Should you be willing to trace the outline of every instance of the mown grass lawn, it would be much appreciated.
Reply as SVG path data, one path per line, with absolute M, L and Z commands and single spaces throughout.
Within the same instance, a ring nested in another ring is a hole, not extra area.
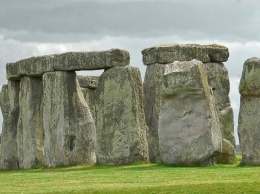
M 39 169 L 12 171 L 4 171 L 0 172 L 0 193 L 260 193 L 260 167 L 242 167 L 237 164 L 233 165 L 217 165 L 210 167 L 167 167 L 162 165 L 148 164 L 136 164 L 129 166 L 111 167 L 89 166 L 80 166 L 64 168 L 50 169 Z M 241 156 L 238 156 L 238 163 L 240 162 Z

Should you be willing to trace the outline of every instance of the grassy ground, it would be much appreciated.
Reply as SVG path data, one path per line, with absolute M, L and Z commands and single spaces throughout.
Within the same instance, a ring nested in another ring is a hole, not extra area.
M 38 169 L 0 172 L 0 193 L 260 193 L 260 167 L 241 167 L 237 164 L 233 165 L 217 165 L 210 167 L 184 167 L 180 168 L 151 164 L 136 164 L 131 166 L 111 167 L 89 166 L 81 166 L 65 168 L 51 169 Z M 239 156 L 237 161 L 241 160 L 241 156 Z

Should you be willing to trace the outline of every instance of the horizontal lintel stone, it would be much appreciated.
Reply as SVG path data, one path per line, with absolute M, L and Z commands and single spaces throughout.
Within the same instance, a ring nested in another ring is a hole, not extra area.
M 6 65 L 7 77 L 8 80 L 20 80 L 24 76 L 42 76 L 45 72 L 62 71 L 70 71 L 89 70 L 93 70 L 106 69 L 118 66 L 125 66 L 129 65 L 130 61 L 130 55 L 128 51 L 119 49 L 109 49 L 111 50 L 97 51 L 71 52 L 64 53 L 60 54 L 46 55 L 45 56 L 33 57 L 21 60 L 13 63 L 9 63 Z
M 147 65 L 158 63 L 163 64 L 171 63 L 175 61 L 189 61 L 194 59 L 198 60 L 202 62 L 224 62 L 228 60 L 229 54 L 228 48 L 224 46 L 215 44 L 208 45 L 188 44 L 163 44 L 165 45 L 160 45 L 152 47 L 145 49 L 142 51 L 143 57 L 143 62 L 146 66 Z

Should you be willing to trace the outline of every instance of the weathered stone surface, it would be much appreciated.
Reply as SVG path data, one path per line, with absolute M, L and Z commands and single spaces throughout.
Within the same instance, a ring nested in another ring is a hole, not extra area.
M 75 72 L 62 72 L 58 71 L 56 72 L 45 73 L 43 76 L 43 121 L 45 136 L 44 144 L 45 152 L 45 160 L 46 166 L 75 165 L 75 164 L 92 163 L 96 162 L 95 151 L 95 125 L 88 106 L 81 91 Z
M 235 151 L 235 143 L 234 130 L 233 109 L 231 108 L 229 96 L 230 86 L 229 80 L 228 71 L 224 65 L 223 63 L 205 63 L 206 71 L 207 69 L 208 78 L 208 82 L 213 91 L 213 95 L 215 99 L 215 106 L 217 111 L 219 115 L 220 123 L 220 127 L 222 134 L 222 138 L 226 141 L 230 141 L 230 143 L 234 146 L 228 146 L 227 148 L 233 149 L 229 151 L 235 155 L 233 156 L 225 153 L 221 154 L 222 153 L 218 154 L 221 156 L 216 156 L 216 161 L 219 163 L 224 163 L 229 162 L 234 163 L 236 162 Z M 225 158 L 225 157 L 229 157 L 230 158 Z
M 158 132 L 158 122 L 160 110 L 161 94 L 160 95 L 161 89 L 164 69 L 165 65 L 161 64 L 154 64 L 147 66 L 143 87 L 144 93 L 144 108 L 145 114 L 146 124 L 148 127 L 147 139 L 148 143 L 149 151 L 149 158 L 150 162 L 158 162 L 160 159 L 159 145 Z
M 222 140 L 222 145 L 221 149 L 220 154 L 218 154 L 215 158 L 215 162 L 218 163 L 223 163 L 228 164 L 235 163 L 236 159 L 236 152 L 234 147 L 230 142 L 229 140 L 223 139 Z
M 238 122 L 238 133 L 242 155 L 242 162 L 246 164 L 260 165 L 260 132 L 259 128 L 260 128 L 259 120 L 260 112 L 259 114 L 260 98 L 260 91 L 259 93 L 260 85 L 260 81 L 259 77 L 260 73 L 260 58 L 251 58 L 246 60 L 244 64 L 242 76 L 240 82 L 239 91 L 241 95 L 240 102 L 240 108 Z
M 240 101 L 240 108 L 238 122 L 238 132 L 241 150 L 242 152 L 242 162 L 246 164 L 260 165 L 260 132 L 259 127 L 260 129 L 259 118 L 260 114 L 259 112 L 260 100 L 259 96 L 243 96 L 242 94 Z
M 148 155 L 146 135 L 147 128 L 145 123 L 143 107 L 143 97 L 142 82 L 139 70 L 138 68 L 134 68 L 130 66 L 118 67 L 112 68 L 104 72 L 100 78 L 96 92 L 97 129 L 97 163 L 107 165 L 128 164 L 137 161 L 141 161 L 148 160 Z
M 164 45 L 160 45 L 145 49 L 142 51 L 143 57 L 143 62 L 146 66 L 147 65 L 158 63 L 163 64 L 171 63 L 175 61 L 189 61 L 193 59 L 196 59 L 203 62 L 224 62 L 228 60 L 229 55 L 228 48 L 225 47 L 221 45 L 211 44 L 213 45 L 208 45 L 186 44 L 166 44 Z
M 1 146 L 1 159 L 0 157 L 1 165 L 1 169 L 7 170 L 12 169 L 18 169 L 19 167 L 18 159 L 17 142 L 17 125 L 19 114 L 19 96 L 20 86 L 19 81 L 10 81 L 9 80 L 8 85 L 3 85 L 1 94 L 0 99 L 1 108 L 3 117 L 2 133 Z
M 55 58 L 54 69 L 56 70 L 67 71 L 71 70 L 75 71 L 80 70 L 91 70 L 106 69 L 118 66 L 124 66 L 129 65 L 130 60 L 130 56 L 128 51 L 119 49 L 109 49 L 111 50 L 99 51 L 77 52 L 72 52 L 56 55 Z
M 128 51 L 123 50 L 119 49 L 109 49 L 111 50 L 100 51 L 78 52 L 71 52 L 59 54 L 33 57 L 26 59 L 21 60 L 14 63 L 9 63 L 6 65 L 7 77 L 8 80 L 20 80 L 22 76 L 26 75 L 29 76 L 41 76 L 47 72 L 51 72 L 55 70 L 60 71 L 68 71 L 87 70 L 91 70 L 106 69 L 117 66 L 124 66 L 129 65 L 130 60 L 130 56 Z
M 98 84 L 99 76 L 77 76 L 79 83 L 80 87 L 83 88 L 89 88 L 94 89 L 96 88 Z
M 95 122 L 96 124 L 96 97 L 95 93 L 96 95 L 96 90 L 94 89 L 85 88 L 81 88 L 81 90 L 86 101 L 89 106 L 93 119 Z
M 81 90 L 86 101 L 90 108 L 92 116 L 95 122 L 96 122 L 96 115 L 95 96 L 95 90 L 98 84 L 99 76 L 77 76 Z
M 50 72 L 54 71 L 54 66 L 53 68 L 54 62 L 54 56 L 56 55 L 45 55 L 47 56 L 43 56 L 33 57 L 21 60 L 14 63 L 9 63 L 6 65 L 7 77 L 8 80 L 20 80 L 22 76 L 38 76 L 38 77 L 43 75 L 43 73 Z
M 43 93 L 42 78 L 25 76 L 21 78 L 20 85 L 20 93 L 19 98 L 20 110 L 17 129 L 18 156 L 19 162 L 19 168 L 28 169 L 34 167 L 40 167 L 44 166 L 44 139 L 43 120 L 43 116 L 42 103 Z
M 193 60 L 186 62 L 176 62 L 166 65 L 163 80 L 163 84 L 161 90 L 161 101 L 159 121 L 159 130 L 158 128 L 160 154 L 162 162 L 169 164 L 184 165 L 209 165 L 213 163 L 215 154 L 221 149 L 222 136 L 220 130 L 218 115 L 215 109 L 215 105 L 214 98 L 210 90 L 207 79 L 207 74 L 203 64 L 199 61 Z
M 260 58 L 253 57 L 245 61 L 243 68 L 243 71 L 242 76 L 240 82 L 239 90 L 240 94 L 245 95 L 260 96 Z

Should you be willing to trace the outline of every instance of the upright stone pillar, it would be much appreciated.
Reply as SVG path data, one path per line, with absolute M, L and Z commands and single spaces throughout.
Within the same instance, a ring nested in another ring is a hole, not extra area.
M 95 152 L 95 125 L 88 106 L 81 91 L 75 72 L 64 72 L 58 71 L 56 72 L 45 73 L 43 76 L 43 121 L 45 136 L 44 144 L 45 152 L 45 160 L 46 166 L 51 167 L 65 165 L 64 166 L 88 163 L 95 163 L 96 159 Z
M 19 94 L 20 111 L 18 123 L 17 139 L 18 145 L 18 149 L 19 167 L 23 169 L 28 169 L 34 167 L 40 167 L 44 166 L 44 140 L 43 119 L 42 100 L 43 96 L 42 79 L 41 77 L 35 77 L 25 76 L 21 78 L 20 85 L 20 96 Z
M 259 118 L 260 114 L 259 110 L 260 104 L 260 58 L 251 58 L 245 61 L 242 76 L 240 82 L 239 91 L 241 95 L 240 102 L 240 108 L 238 122 L 238 132 L 241 150 L 242 152 L 242 162 L 245 164 L 256 165 L 260 165 L 260 127 Z
M 212 89 L 215 100 L 215 106 L 219 116 L 220 122 L 220 127 L 222 134 L 223 141 L 222 142 L 222 149 L 220 153 L 216 157 L 216 163 L 236 163 L 236 157 L 235 146 L 236 148 L 234 133 L 233 108 L 232 110 L 229 96 L 230 86 L 228 72 L 226 68 L 223 63 L 205 63 L 206 71 L 207 69 L 208 81 L 209 85 Z
M 188 165 L 209 165 L 214 164 L 214 157 L 221 148 L 221 142 L 222 138 L 220 130 L 219 121 L 215 107 L 214 98 L 210 90 L 207 80 L 207 74 L 203 64 L 199 61 L 194 60 L 187 62 L 176 62 L 166 65 L 163 77 L 163 82 L 161 90 L 161 100 L 158 132 L 159 138 L 159 144 L 161 159 L 165 164 Z
M 0 157 L 1 165 L 1 169 L 7 170 L 14 169 L 18 169 L 19 167 L 18 157 L 17 144 L 17 125 L 19 114 L 19 96 L 20 86 L 19 81 L 8 81 L 8 85 L 3 85 L 1 94 L 0 98 L 0 102 L 3 118 L 2 132 L 1 147 L 1 159 Z
M 158 134 L 158 122 L 160 110 L 161 94 L 161 88 L 163 77 L 164 69 L 165 65 L 163 64 L 153 64 L 147 66 L 144 82 L 143 86 L 144 94 L 144 107 L 146 123 L 149 128 L 148 133 L 147 131 L 147 136 L 149 155 L 149 160 L 154 163 L 160 161 L 159 143 Z
M 141 76 L 138 68 L 134 68 L 130 66 L 124 67 L 115 67 L 106 71 L 101 75 L 96 92 L 97 132 L 97 164 L 111 165 L 128 164 L 137 161 L 144 161 L 148 160 L 148 155 L 146 133 L 147 128 L 145 123 L 143 107 L 143 93 Z

